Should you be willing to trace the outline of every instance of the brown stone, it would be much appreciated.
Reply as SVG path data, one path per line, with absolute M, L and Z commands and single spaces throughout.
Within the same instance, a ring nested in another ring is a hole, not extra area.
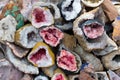
M 111 21 L 115 20 L 115 19 L 118 15 L 118 11 L 117 10 L 114 6 L 110 0 L 104 0 L 103 4 L 102 2 L 102 7 L 104 11 L 109 19 Z
M 112 70 L 116 70 L 120 68 L 120 47 L 119 49 L 108 54 L 102 57 L 102 63 L 103 63 L 105 68 L 108 69 Z

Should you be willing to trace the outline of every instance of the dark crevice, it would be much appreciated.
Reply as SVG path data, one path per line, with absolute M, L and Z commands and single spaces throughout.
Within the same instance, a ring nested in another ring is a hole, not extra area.
M 72 5 L 74 1 L 75 0 L 72 0 L 70 4 L 69 3 L 68 7 L 66 7 L 65 6 L 64 11 L 72 11 L 73 10 L 73 6 Z
M 106 80 L 104 78 L 106 77 L 102 74 L 98 73 L 97 72 L 98 78 L 98 80 Z
M 34 40 L 35 36 L 36 38 L 35 32 L 31 31 L 33 32 L 31 32 L 27 34 L 28 42 L 28 43 L 33 40 Z
M 73 79 L 76 80 L 80 80 L 77 78 Z
M 118 62 L 120 62 L 120 55 L 116 55 L 112 60 Z

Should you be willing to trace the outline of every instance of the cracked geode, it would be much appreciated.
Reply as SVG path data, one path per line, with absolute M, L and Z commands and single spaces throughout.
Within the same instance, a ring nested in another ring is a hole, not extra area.
M 66 76 L 62 70 L 58 69 L 57 68 L 54 72 L 54 74 L 51 79 L 52 80 L 68 80 L 67 76 Z
M 70 21 L 75 19 L 80 13 L 82 9 L 81 0 L 63 0 L 63 1 L 60 5 L 60 7 L 61 13 L 63 17 L 66 21 Z
M 93 19 L 95 18 L 95 14 L 98 10 L 96 9 L 94 10 L 83 14 L 74 21 L 73 30 L 74 34 L 77 39 L 79 43 L 83 48 L 84 50 L 89 51 L 101 49 L 104 49 L 107 44 L 107 39 L 106 35 L 107 35 L 105 31 L 104 32 L 104 27 L 102 23 L 97 20 Z
M 27 24 L 23 26 L 23 27 L 16 31 L 15 38 L 15 43 L 25 48 L 33 48 L 35 44 L 39 41 L 43 41 L 42 40 L 39 34 L 37 29 L 33 26 L 31 24 Z
M 37 28 L 39 28 L 45 26 L 49 26 L 53 24 L 54 24 L 54 19 L 52 14 L 48 8 L 46 7 L 34 6 L 32 9 L 32 11 L 30 15 L 31 19 L 32 20 L 30 20 L 33 26 Z
M 60 44 L 61 39 L 65 36 L 64 35 L 63 32 L 59 29 L 52 25 L 53 26 L 49 26 L 40 30 L 40 34 L 44 41 L 51 46 L 55 47 L 59 44 Z
M 51 49 L 50 48 L 46 43 L 42 42 L 37 42 L 30 53 L 29 54 L 27 58 L 28 58 L 29 62 L 31 62 L 34 66 L 41 67 L 49 67 L 55 64 L 55 56 Z
M 63 46 L 65 45 L 60 45 L 59 53 L 58 53 L 56 58 L 57 64 L 57 66 L 67 72 L 76 73 L 78 73 L 82 64 L 82 62 L 80 56 L 74 52 L 69 50 L 68 49 Z

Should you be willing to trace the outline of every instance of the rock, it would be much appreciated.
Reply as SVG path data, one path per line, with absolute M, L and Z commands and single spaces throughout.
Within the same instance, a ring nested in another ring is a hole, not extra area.
M 8 15 L 7 17 L 3 18 L 0 22 L 0 27 L 1 25 L 0 30 L 0 42 L 8 41 L 9 42 L 14 42 L 14 37 L 16 29 L 17 22 L 16 21 L 12 16 Z
M 118 70 L 115 70 L 115 72 L 120 78 L 120 69 L 116 69 Z
M 79 80 L 98 80 L 97 77 L 97 76 L 94 71 L 94 66 L 93 68 L 92 64 L 88 63 L 86 63 L 82 65 L 81 70 L 79 76 Z
M 112 37 L 115 42 L 119 45 L 120 45 L 120 29 L 119 31 L 120 27 L 119 24 L 120 26 L 120 16 L 118 16 L 112 24 L 113 26 L 113 30 Z
M 46 43 L 42 42 L 37 42 L 30 53 L 29 53 L 27 58 L 29 62 L 31 62 L 34 66 L 39 67 L 49 67 L 55 64 L 55 56 L 52 50 L 51 49 Z
M 49 80 L 47 76 L 43 75 L 39 75 L 35 77 L 34 80 Z
M 108 54 L 113 51 L 118 50 L 118 46 L 117 45 L 112 39 L 107 36 L 107 46 L 102 50 L 97 50 L 93 51 L 94 54 L 99 56 L 103 56 L 107 54 Z
M 104 0 L 104 1 L 101 6 L 102 6 L 103 9 L 106 15 L 107 15 L 109 20 L 111 21 L 115 20 L 115 19 L 118 15 L 117 9 L 116 9 L 110 0 Z
M 108 76 L 106 72 L 95 72 L 97 75 L 98 80 L 109 80 Z
M 82 46 L 77 45 L 75 49 L 74 50 L 81 58 L 83 60 L 88 63 L 92 64 L 96 72 L 97 71 L 102 71 L 103 70 L 103 66 L 100 60 L 95 56 L 91 53 L 85 51 L 80 47 Z
M 33 78 L 28 74 L 24 74 L 23 78 L 20 80 L 33 80 Z
M 24 59 L 20 59 L 15 56 L 10 48 L 6 46 L 7 47 L 2 49 L 4 50 L 6 57 L 7 55 L 7 59 L 19 70 L 25 73 L 30 74 L 38 74 L 39 72 L 38 68 L 28 63 L 28 61 Z
M 33 48 L 38 41 L 42 41 L 42 40 L 39 34 L 38 35 L 38 31 L 33 25 L 29 24 L 24 25 L 23 27 L 16 31 L 15 38 L 15 43 L 20 46 L 26 48 Z
M 81 0 L 84 4 L 85 5 L 89 7 L 96 7 L 102 4 L 104 0 L 93 0 L 95 1 L 91 0 L 90 1 L 86 0 Z
M 54 72 L 54 74 L 51 79 L 52 80 L 68 80 L 68 79 L 64 72 L 59 69 L 56 69 Z
M 108 54 L 102 57 L 102 63 L 103 63 L 105 68 L 107 69 L 116 70 L 120 68 L 120 47 L 118 50 L 111 52 Z
M 78 74 L 76 75 L 68 75 L 69 80 L 79 80 L 79 75 Z
M 65 47 L 70 50 L 74 50 L 74 49 L 76 46 L 76 38 L 72 35 L 70 35 L 66 33 L 64 33 L 64 37 L 62 41 L 62 45 L 63 43 Z
M 80 13 L 82 11 L 82 7 L 81 2 L 80 0 L 63 0 L 60 7 L 60 10 L 63 17 L 66 21 L 70 21 L 75 19 Z
M 19 80 L 23 77 L 24 73 L 21 72 L 14 67 L 10 62 L 5 59 L 1 59 L 0 62 L 0 80 Z
M 16 56 L 20 58 L 22 58 L 26 56 L 29 51 L 29 49 L 26 49 L 19 46 L 13 43 L 11 43 L 7 42 L 6 44 L 10 47 L 15 56 Z
M 50 8 L 45 7 L 35 6 L 32 8 L 32 11 L 30 15 L 31 19 L 32 20 L 30 20 L 32 24 L 35 28 L 39 28 L 45 26 L 49 26 L 53 24 L 54 24 L 54 18 L 52 14 L 49 9 Z
M 57 66 L 55 65 L 48 67 L 44 68 L 46 67 L 42 68 L 42 70 L 47 76 L 52 77 L 54 74 L 54 72 L 57 68 Z
M 85 35 L 85 31 L 83 29 L 82 25 L 84 24 L 85 20 L 92 20 L 90 19 L 94 20 L 96 19 L 94 19 L 96 15 L 94 14 L 97 13 L 99 10 L 99 8 L 97 8 L 89 12 L 83 14 L 78 17 L 74 22 L 73 26 L 73 30 L 74 34 L 77 39 L 79 43 L 83 48 L 85 50 L 90 52 L 91 51 L 100 49 L 104 49 L 107 44 L 107 40 L 106 33 L 104 32 L 103 31 L 102 23 L 101 25 L 99 33 L 97 33 L 95 34 L 97 35 L 92 35 L 92 33 L 94 33 L 94 32 L 93 30 L 95 30 L 95 32 L 97 32 L 99 31 L 96 31 L 99 30 L 99 26 L 95 27 L 97 28 L 91 29 L 91 31 L 90 31 L 92 36 L 93 37 L 91 37 L 87 35 Z M 101 32 L 103 32 L 103 34 L 102 35 L 98 37 L 98 35 L 96 34 L 99 34 Z M 88 23 L 91 24 L 91 23 L 92 22 Z M 89 39 L 90 38 L 92 39 Z
M 110 70 L 108 71 L 107 72 L 110 78 L 110 80 L 120 80 L 120 77 L 112 71 Z
M 61 39 L 63 39 L 64 35 L 62 31 L 54 26 L 52 25 L 53 26 L 49 26 L 45 28 L 41 29 L 39 33 L 40 33 L 40 35 L 46 43 L 53 47 L 59 46 L 57 45 L 60 44 Z

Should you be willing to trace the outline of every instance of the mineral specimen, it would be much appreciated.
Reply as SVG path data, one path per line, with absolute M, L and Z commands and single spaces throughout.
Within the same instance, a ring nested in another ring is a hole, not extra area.
M 80 56 L 83 61 L 84 59 L 84 61 L 93 65 L 95 71 L 102 71 L 103 70 L 103 66 L 100 60 L 101 59 L 99 59 L 91 53 L 84 51 L 84 50 L 81 46 L 77 45 L 74 51 Z
M 83 24 L 79 26 L 83 29 L 83 31 L 84 33 L 87 38 L 94 39 L 99 37 L 103 35 L 104 31 L 104 28 L 102 24 L 95 20 L 91 20 L 93 19 L 89 20 L 88 20 L 83 23 L 81 23 Z
M 56 69 L 54 72 L 54 74 L 52 78 L 50 79 L 53 80 L 68 80 L 68 79 L 64 73 L 59 69 Z
M 47 7 L 44 7 L 34 6 L 33 10 L 32 8 L 31 18 L 32 16 L 31 21 L 32 25 L 36 27 L 37 28 L 39 28 L 43 26 L 48 26 L 54 23 L 54 19 L 53 16 L 50 11 Z
M 4 51 L 5 55 L 6 55 L 8 60 L 19 70 L 25 73 L 32 74 L 38 74 L 39 72 L 38 68 L 28 63 L 29 62 L 25 59 L 20 59 L 16 57 L 15 56 L 10 48 L 8 46 L 4 49 L 3 47 Z
M 61 7 L 60 7 L 63 18 L 67 21 L 69 21 L 75 19 L 80 13 L 82 9 L 81 2 L 80 0 L 63 0 L 62 4 L 61 2 Z
M 42 40 L 38 33 L 38 30 L 31 25 L 32 24 L 27 24 L 21 28 L 20 29 L 16 31 L 15 38 L 15 43 L 25 48 L 33 48 L 35 44 L 39 41 L 43 41 Z
M 81 61 L 80 56 L 78 56 L 75 52 L 67 50 L 68 49 L 62 48 L 61 47 L 63 46 L 60 46 L 61 50 L 60 48 L 60 52 L 57 56 L 57 63 L 58 67 L 63 68 L 61 69 L 65 70 L 69 72 L 78 73 L 79 69 L 80 71 Z
M 108 54 L 102 57 L 102 61 L 104 65 L 105 68 L 108 69 L 112 70 L 116 70 L 120 68 L 120 49 L 117 50 L 112 52 L 111 52 Z
M 120 80 L 120 78 L 117 74 L 110 70 L 108 71 L 107 72 L 110 78 L 110 80 Z
M 42 42 L 37 42 L 35 46 L 34 46 L 32 50 L 29 54 L 28 56 L 28 60 L 34 65 L 38 67 L 49 67 L 53 65 L 54 65 L 55 61 L 55 57 L 54 54 L 48 45 Z
M 24 74 L 25 73 L 20 72 L 22 71 L 16 70 L 18 69 L 14 67 L 9 61 L 5 59 L 1 59 L 0 62 L 0 80 L 16 80 L 21 79 Z
M 100 26 L 97 26 L 94 28 L 93 29 L 89 27 L 83 28 L 82 26 L 82 22 L 84 25 L 84 21 L 85 23 L 87 19 L 87 21 L 92 19 L 93 19 L 92 22 L 90 21 L 89 24 L 93 25 L 91 24 L 97 21 L 93 21 L 95 20 L 94 17 L 95 19 L 95 14 L 98 10 L 99 9 L 94 9 L 96 10 L 93 10 L 89 12 L 83 14 L 74 21 L 73 30 L 74 34 L 77 39 L 79 43 L 83 48 L 84 50 L 89 51 L 89 52 L 93 50 L 104 49 L 107 44 L 107 40 L 106 42 L 107 39 L 105 31 L 104 33 L 104 28 L 101 23 L 98 24 L 98 21 L 97 24 L 95 23 L 95 25 L 98 25 Z M 86 23 L 88 24 L 88 22 Z M 101 30 L 98 30 L 99 29 Z
M 7 17 L 3 18 L 0 22 L 0 42 L 8 41 L 9 42 L 14 42 L 14 37 L 16 29 L 17 22 L 16 21 L 12 16 L 8 15 Z
M 53 26 L 48 26 L 50 27 L 43 28 L 40 32 L 40 34 L 45 42 L 51 46 L 55 47 L 59 44 L 61 39 L 62 39 L 64 35 L 61 30 L 60 30 L 57 28 Z

